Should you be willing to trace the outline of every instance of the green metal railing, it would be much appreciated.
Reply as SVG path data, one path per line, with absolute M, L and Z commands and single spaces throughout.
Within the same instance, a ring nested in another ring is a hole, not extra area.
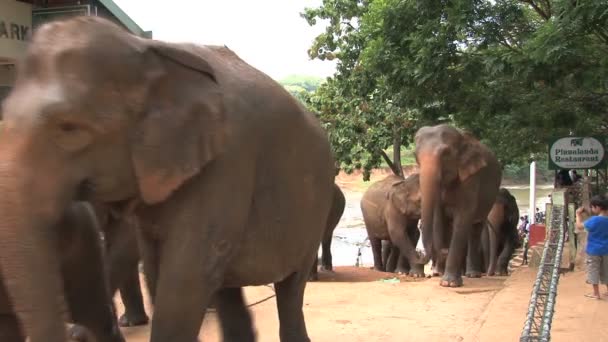
M 532 292 L 527 316 L 520 339 L 521 342 L 542 341 L 550 341 L 550 335 L 551 325 L 555 309 L 557 291 L 560 274 L 560 268 L 565 238 L 566 227 L 567 223 L 566 219 L 568 211 L 566 192 L 562 190 L 553 192 L 552 197 L 552 204 L 547 216 L 547 235 L 536 279 Z

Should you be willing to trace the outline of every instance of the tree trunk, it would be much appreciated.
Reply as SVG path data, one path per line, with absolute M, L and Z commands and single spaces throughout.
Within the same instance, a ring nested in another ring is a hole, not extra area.
M 395 167 L 397 170 L 397 175 L 403 178 L 404 178 L 404 175 L 402 166 L 400 150 L 401 150 L 401 138 L 400 131 L 396 128 L 395 127 L 393 134 L 393 163 Z
M 395 128 L 393 132 L 393 160 L 391 160 L 384 150 L 380 150 L 381 155 L 394 174 L 402 178 L 404 178 L 403 168 L 402 167 L 400 151 L 401 149 L 401 138 L 399 129 Z

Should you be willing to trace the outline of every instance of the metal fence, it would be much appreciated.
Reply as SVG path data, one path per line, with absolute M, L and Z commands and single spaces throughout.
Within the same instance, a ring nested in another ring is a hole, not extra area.
M 566 191 L 555 191 L 552 195 L 552 203 L 550 212 L 547 216 L 547 236 L 542 254 L 536 279 L 532 292 L 527 317 L 520 339 L 521 342 L 542 341 L 550 341 L 550 335 L 551 325 L 555 308 L 561 261 L 564 244 L 566 227 L 566 218 L 568 210 Z

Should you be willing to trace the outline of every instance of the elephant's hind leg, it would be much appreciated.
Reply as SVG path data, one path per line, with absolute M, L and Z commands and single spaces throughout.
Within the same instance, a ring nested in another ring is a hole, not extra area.
M 228 342 L 251 342 L 255 341 L 255 335 L 250 314 L 245 305 L 242 288 L 223 288 L 216 293 L 218 313 L 223 335 L 223 341 Z
M 294 273 L 282 281 L 275 284 L 277 300 L 277 305 L 280 324 L 280 342 L 310 342 L 307 332 L 302 307 L 307 275 L 303 275 L 299 273 Z

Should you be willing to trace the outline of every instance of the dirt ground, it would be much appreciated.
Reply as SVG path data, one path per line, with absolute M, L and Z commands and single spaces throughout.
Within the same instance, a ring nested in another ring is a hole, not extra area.
M 308 331 L 312 342 L 354 341 L 518 341 L 525 319 L 531 289 L 537 270 L 525 268 L 518 269 L 509 277 L 486 277 L 479 279 L 466 279 L 463 287 L 454 289 L 440 288 L 437 278 L 417 279 L 402 277 L 398 283 L 385 282 L 381 280 L 393 278 L 393 274 L 380 273 L 367 268 L 337 267 L 335 274 L 320 273 L 321 281 L 307 284 L 304 308 Z M 605 313 L 608 309 L 608 299 L 598 301 L 582 297 L 589 289 L 584 282 L 584 273 L 577 272 L 564 274 L 560 281 L 555 318 L 553 322 L 552 341 L 608 341 L 608 317 Z M 272 287 L 267 286 L 246 287 L 245 292 L 249 304 L 270 298 L 250 308 L 260 342 L 278 342 L 278 321 Z M 221 341 L 216 314 L 209 312 L 199 333 L 202 341 Z M 123 329 L 127 341 L 148 342 L 149 326 Z M 122 304 L 117 296 L 118 311 L 122 313 Z

